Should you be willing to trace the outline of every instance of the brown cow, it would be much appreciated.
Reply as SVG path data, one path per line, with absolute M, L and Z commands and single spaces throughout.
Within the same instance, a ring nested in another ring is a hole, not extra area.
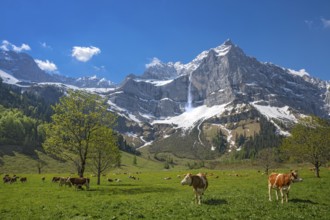
M 291 183 L 296 182 L 300 182 L 303 180 L 302 179 L 298 177 L 298 175 L 297 171 L 292 170 L 291 172 L 286 174 L 278 173 L 273 173 L 269 175 L 268 181 L 269 201 L 272 201 L 271 196 L 271 190 L 272 188 L 275 189 L 276 194 L 276 198 L 278 201 L 278 191 L 280 191 L 282 199 L 281 201 L 283 205 L 284 197 L 283 191 L 284 191 L 286 198 L 286 202 L 288 202 L 289 191 L 290 189 Z
M 54 177 L 52 178 L 52 182 L 56 183 L 54 182 L 59 182 L 60 178 L 61 177 Z
M 3 182 L 6 183 L 11 183 L 11 178 L 8 174 L 3 177 Z
M 27 182 L 27 177 L 21 177 L 20 179 L 21 183 Z
M 208 186 L 208 182 L 205 174 L 200 173 L 196 175 L 191 175 L 193 174 L 188 173 L 181 182 L 182 185 L 188 185 L 193 187 L 193 191 L 195 192 L 195 201 L 196 203 L 201 204 L 202 196 L 207 188 Z
M 81 177 L 82 178 L 76 177 L 77 178 L 73 177 L 69 177 L 67 180 L 67 182 L 69 182 L 73 185 L 74 185 L 77 190 L 78 186 L 80 189 L 84 184 L 86 187 L 86 189 L 89 189 L 89 184 L 90 180 L 89 178 L 85 178 Z

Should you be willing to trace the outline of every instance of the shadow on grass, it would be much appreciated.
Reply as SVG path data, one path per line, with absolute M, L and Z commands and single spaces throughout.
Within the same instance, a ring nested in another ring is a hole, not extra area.
M 292 199 L 290 200 L 288 201 L 290 202 L 295 203 L 299 203 L 314 204 L 314 205 L 319 204 L 310 200 L 298 199 Z
M 221 199 L 208 199 L 210 200 L 206 200 L 204 203 L 204 204 L 209 205 L 221 205 L 228 204 L 227 200 Z

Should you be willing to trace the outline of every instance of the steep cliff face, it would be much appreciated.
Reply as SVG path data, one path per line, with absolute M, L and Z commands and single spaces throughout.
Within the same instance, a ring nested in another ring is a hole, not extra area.
M 325 104 L 328 100 L 326 86 L 322 85 L 322 82 L 316 82 L 312 78 L 307 76 L 303 77 L 292 74 L 292 71 L 269 63 L 261 63 L 254 58 L 248 56 L 237 46 L 230 41 L 226 41 L 225 43 L 216 48 L 211 49 L 200 54 L 192 62 L 187 64 L 171 63 L 157 63 L 149 67 L 141 78 L 135 77 L 128 77 L 122 85 L 110 95 L 110 100 L 119 107 L 125 109 L 139 118 L 143 120 L 142 115 L 148 115 L 154 118 L 161 118 L 183 114 L 186 110 L 185 106 L 190 102 L 192 107 L 196 107 L 204 105 L 211 107 L 215 105 L 220 105 L 231 102 L 250 103 L 280 107 L 288 106 L 305 114 L 312 114 L 324 117 L 329 114 Z M 171 74 L 163 74 L 170 69 Z
M 0 50 L 0 69 L 1 69 L 11 74 L 15 77 L 21 80 L 32 81 L 38 82 L 53 81 L 51 76 L 40 69 L 36 63 L 34 61 L 32 57 L 27 54 L 23 53 L 17 53 L 13 51 L 10 51 Z

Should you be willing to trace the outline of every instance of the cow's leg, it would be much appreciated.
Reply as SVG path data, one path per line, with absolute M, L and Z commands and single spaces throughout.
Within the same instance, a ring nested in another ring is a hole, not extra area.
M 276 199 L 278 202 L 278 191 L 280 190 L 276 189 L 275 188 Z
M 198 195 L 199 194 L 195 193 L 195 203 L 198 204 Z
M 289 190 L 287 190 L 286 193 L 286 202 L 288 202 L 289 192 Z
M 201 205 L 201 203 L 202 195 L 200 193 L 198 196 L 198 204 Z
M 269 201 L 272 201 L 271 196 L 271 184 L 268 184 L 268 191 L 269 197 Z
M 283 205 L 284 199 L 283 189 L 281 187 L 280 191 L 281 195 L 281 202 Z

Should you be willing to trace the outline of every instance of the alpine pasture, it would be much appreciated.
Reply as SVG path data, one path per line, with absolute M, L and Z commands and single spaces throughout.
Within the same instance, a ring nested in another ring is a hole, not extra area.
M 330 172 L 328 168 L 321 169 L 321 178 L 315 178 L 313 173 L 305 166 L 299 167 L 295 166 L 299 171 L 299 175 L 303 178 L 303 182 L 293 184 L 290 191 L 288 203 L 282 204 L 274 199 L 269 203 L 268 198 L 267 177 L 252 166 L 243 168 L 227 168 L 212 170 L 205 169 L 195 170 L 189 170 L 183 167 L 175 167 L 169 170 L 165 170 L 154 162 L 138 158 L 137 166 L 129 165 L 131 159 L 124 155 L 122 168 L 109 171 L 101 180 L 101 185 L 96 185 L 96 178 L 87 172 L 85 177 L 89 177 L 91 181 L 89 191 L 84 187 L 77 190 L 73 187 L 63 186 L 51 182 L 53 176 L 76 176 L 71 173 L 57 173 L 37 174 L 32 172 L 26 173 L 14 173 L 18 176 L 27 178 L 27 182 L 23 183 L 19 181 L 13 184 L 1 183 L 0 188 L 1 201 L 0 206 L 0 219 L 324 219 L 330 217 Z M 194 173 L 202 172 L 207 173 L 209 186 L 203 197 L 202 205 L 194 204 L 194 194 L 190 186 L 181 186 L 180 182 L 187 172 Z M 281 168 L 276 172 L 288 172 L 291 166 Z M 120 178 L 120 182 L 108 182 L 108 178 L 114 180 Z M 128 176 L 135 176 L 134 180 Z M 44 176 L 46 181 L 41 181 Z M 272 192 L 275 199 L 275 192 Z

